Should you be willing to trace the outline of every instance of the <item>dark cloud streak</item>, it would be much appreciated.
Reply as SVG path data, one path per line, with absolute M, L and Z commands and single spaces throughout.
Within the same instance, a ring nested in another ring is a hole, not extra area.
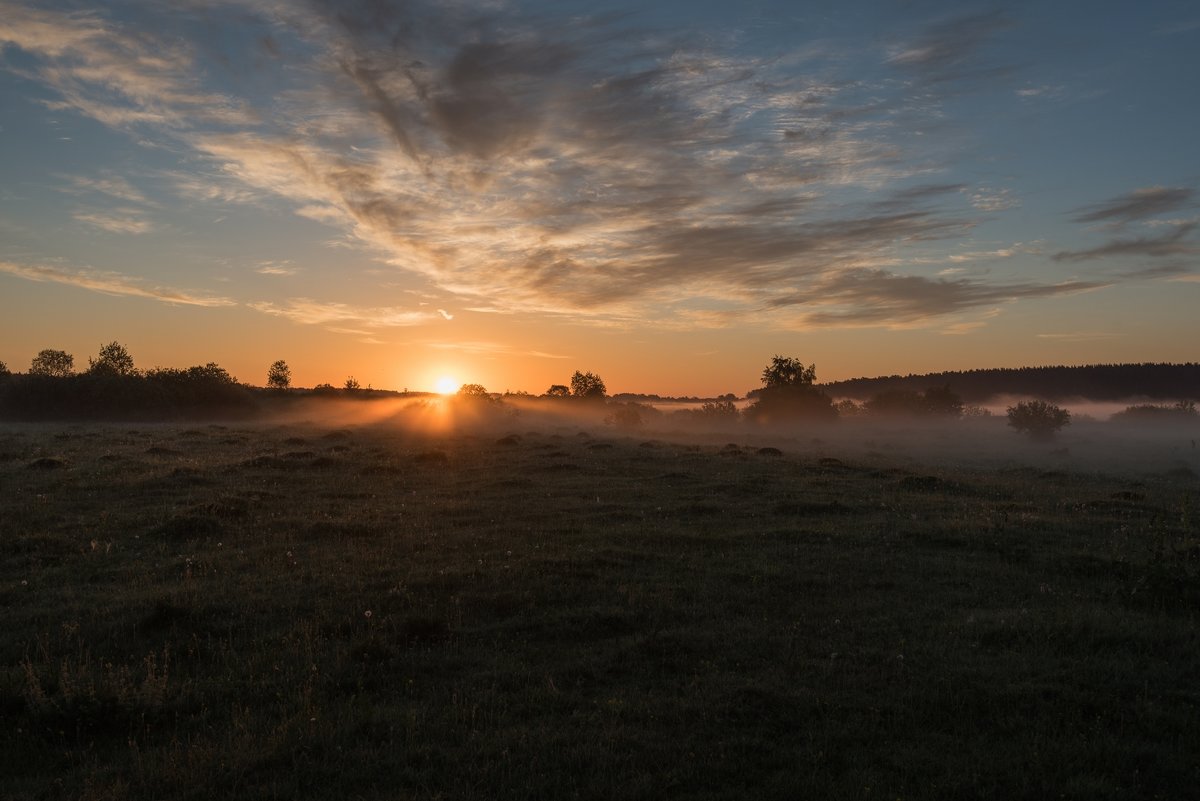
M 1159 237 L 1139 237 L 1124 239 L 1114 239 L 1099 247 L 1083 250 L 1056 252 L 1052 257 L 1054 261 L 1081 261 L 1116 256 L 1144 256 L 1155 257 L 1174 256 L 1195 253 L 1199 250 L 1195 243 L 1187 241 L 1187 237 L 1196 227 L 1195 223 L 1178 226 Z
M 1193 205 L 1194 190 L 1187 188 L 1154 187 L 1143 189 L 1139 189 L 1124 195 L 1080 209 L 1072 219 L 1078 223 L 1101 222 L 1128 223 L 1180 210 Z

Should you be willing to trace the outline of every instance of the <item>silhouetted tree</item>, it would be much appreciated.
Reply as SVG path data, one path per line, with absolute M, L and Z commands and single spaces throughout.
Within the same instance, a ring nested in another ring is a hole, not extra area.
M 0 377 L 6 377 L 11 375 L 11 372 L 7 365 L 4 361 L 0 360 Z
M 632 402 L 620 404 L 615 404 L 605 419 L 606 424 L 628 429 L 638 428 L 643 424 L 642 405 Z
M 864 405 L 867 412 L 877 416 L 950 417 L 961 417 L 963 409 L 962 399 L 946 386 L 928 388 L 922 393 L 907 389 L 890 389 L 874 394 Z
M 735 420 L 739 415 L 739 411 L 734 403 L 732 399 L 721 399 L 714 401 L 707 401 L 703 403 L 699 410 L 699 415 L 710 422 L 725 421 Z
M 932 416 L 957 418 L 962 416 L 964 406 L 962 398 L 957 394 L 950 390 L 949 385 L 944 385 L 927 388 L 924 393 L 923 398 L 924 412 Z
M 32 359 L 29 374 L 34 375 L 56 377 L 66 377 L 72 375 L 74 371 L 73 362 L 73 356 L 61 350 L 43 349 Z
M 352 376 L 348 376 L 344 383 L 344 389 L 350 391 L 360 390 L 361 386 L 360 383 Z
M 555 384 L 556 385 L 551 385 L 545 394 L 546 397 L 557 398 L 566 398 L 570 396 L 571 391 L 568 386 Z
M 877 393 L 864 403 L 864 407 L 867 413 L 873 416 L 883 417 L 920 416 L 925 412 L 924 400 L 921 394 L 913 390 L 899 389 L 893 389 Z
M 762 382 L 765 387 L 790 386 L 811 386 L 816 380 L 815 364 L 805 367 L 801 360 L 775 355 L 762 374 Z
M 284 360 L 278 360 L 269 367 L 267 378 L 267 387 L 275 389 L 286 389 L 290 386 L 291 380 L 291 372 L 289 367 Z
M 572 376 L 570 382 L 572 397 L 583 400 L 603 400 L 606 395 L 606 386 L 603 380 L 597 375 L 590 372 L 576 371 Z
M 1036 440 L 1051 440 L 1056 432 L 1070 422 L 1070 412 L 1055 405 L 1039 400 L 1032 400 L 1019 403 L 1007 409 L 1008 425 Z
M 860 416 L 866 413 L 866 409 L 865 405 L 855 403 L 852 399 L 844 399 L 835 403 L 834 407 L 839 417 L 855 417 Z
M 461 398 L 480 399 L 490 399 L 490 395 L 483 385 L 475 383 L 461 385 L 456 395 Z
M 95 375 L 134 376 L 138 374 L 132 357 L 124 346 L 115 341 L 101 346 L 97 359 L 89 358 L 88 373 Z
M 762 374 L 763 388 L 758 391 L 757 398 L 746 410 L 745 414 L 751 419 L 770 422 L 805 419 L 822 420 L 836 419 L 837 414 L 830 397 L 813 386 L 816 376 L 815 365 L 804 366 L 801 360 L 775 355 Z

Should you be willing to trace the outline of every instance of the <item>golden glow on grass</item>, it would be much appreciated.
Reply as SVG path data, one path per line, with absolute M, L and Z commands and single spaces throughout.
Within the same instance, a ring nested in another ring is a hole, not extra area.
M 448 395 L 456 393 L 460 386 L 455 378 L 448 376 L 443 376 L 436 379 L 435 388 L 437 392 L 444 395 Z

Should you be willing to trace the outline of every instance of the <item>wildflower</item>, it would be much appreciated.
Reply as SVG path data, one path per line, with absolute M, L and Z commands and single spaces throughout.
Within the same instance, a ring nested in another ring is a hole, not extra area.
M 365 610 L 364 614 L 365 618 L 370 619 L 372 616 L 372 611 L 368 609 L 369 610 Z

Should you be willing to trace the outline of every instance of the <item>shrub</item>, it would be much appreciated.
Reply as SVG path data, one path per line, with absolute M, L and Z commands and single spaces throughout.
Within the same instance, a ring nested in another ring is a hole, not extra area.
M 1058 430 L 1070 423 L 1070 413 L 1055 405 L 1039 400 L 1021 402 L 1007 409 L 1008 425 L 1036 440 L 1051 440 Z
M 1195 420 L 1199 417 L 1193 401 L 1181 401 L 1171 405 L 1160 405 L 1150 404 L 1134 405 L 1112 415 L 1111 420 L 1121 422 L 1168 422 L 1191 421 Z
M 703 403 L 699 411 L 700 416 L 709 421 L 727 421 L 736 420 L 739 415 L 739 411 L 733 401 L 723 399 L 714 401 L 707 401 Z

